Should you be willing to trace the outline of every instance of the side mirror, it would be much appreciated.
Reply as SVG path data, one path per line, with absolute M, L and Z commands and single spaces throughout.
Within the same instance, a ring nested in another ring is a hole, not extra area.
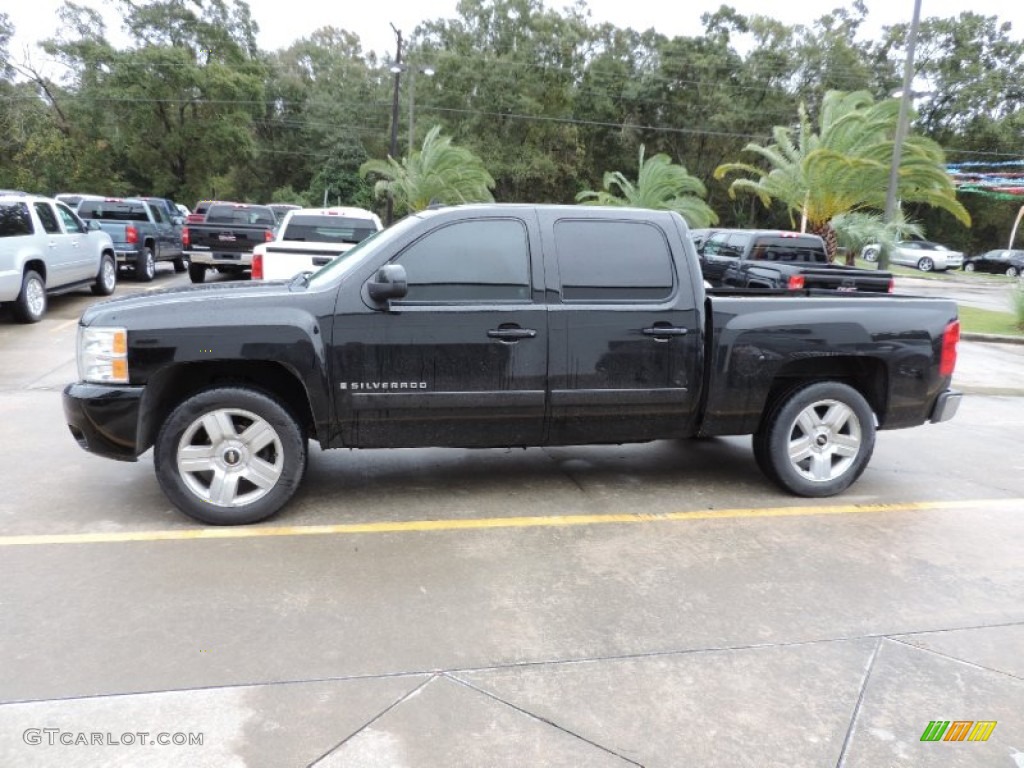
M 380 303 L 392 299 L 404 297 L 407 293 L 408 289 L 407 285 L 406 272 L 403 266 L 395 264 L 389 264 L 380 268 L 374 277 L 367 285 L 368 294 L 373 301 Z

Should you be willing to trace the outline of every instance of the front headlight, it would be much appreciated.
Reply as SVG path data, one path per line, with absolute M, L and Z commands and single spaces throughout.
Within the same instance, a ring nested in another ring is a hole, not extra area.
M 77 365 L 80 380 L 93 383 L 128 383 L 127 344 L 127 330 L 123 328 L 89 327 L 80 326 L 78 333 Z

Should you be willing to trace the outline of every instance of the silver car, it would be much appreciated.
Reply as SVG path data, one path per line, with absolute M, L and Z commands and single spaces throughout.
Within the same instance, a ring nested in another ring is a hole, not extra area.
M 899 241 L 896 247 L 890 255 L 890 263 L 914 267 L 924 272 L 935 271 L 943 271 L 953 268 L 959 269 L 963 264 L 964 256 L 962 252 L 952 250 L 938 243 L 924 240 Z M 875 243 L 864 247 L 862 257 L 868 261 L 876 261 L 881 247 Z

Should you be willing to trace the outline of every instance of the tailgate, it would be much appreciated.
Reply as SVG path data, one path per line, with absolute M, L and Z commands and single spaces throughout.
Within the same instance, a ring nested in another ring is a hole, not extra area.
M 268 230 L 261 228 L 242 228 L 235 226 L 206 226 L 202 227 L 189 227 L 191 247 L 205 249 L 226 253 L 251 253 L 255 246 L 266 242 L 266 234 Z

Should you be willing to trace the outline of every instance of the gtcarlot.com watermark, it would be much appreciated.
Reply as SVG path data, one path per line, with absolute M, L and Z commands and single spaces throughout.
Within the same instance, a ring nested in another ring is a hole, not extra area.
M 204 737 L 203 732 L 150 732 L 136 731 L 115 732 L 69 731 L 56 728 L 29 728 L 23 732 L 22 737 L 25 744 L 32 746 L 44 745 L 49 746 L 202 746 Z

